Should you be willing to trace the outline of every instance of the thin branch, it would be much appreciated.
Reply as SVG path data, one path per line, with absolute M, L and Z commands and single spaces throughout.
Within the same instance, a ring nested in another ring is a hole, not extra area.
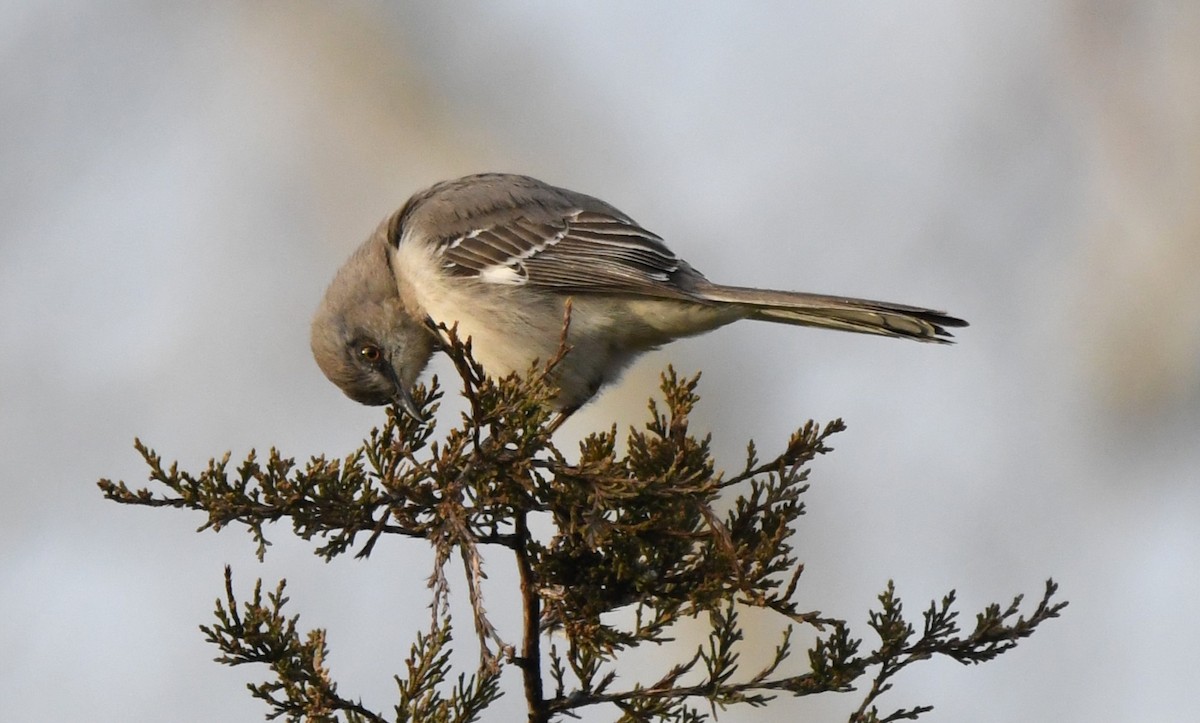
M 523 635 L 521 656 L 515 659 L 523 674 L 524 688 L 529 714 L 529 723 L 549 723 L 550 711 L 545 699 L 542 676 L 541 635 L 540 621 L 541 616 L 538 586 L 527 546 L 531 540 L 527 520 L 527 514 L 523 511 L 516 514 L 516 536 L 519 543 L 514 547 L 520 579 L 520 590 L 523 614 Z

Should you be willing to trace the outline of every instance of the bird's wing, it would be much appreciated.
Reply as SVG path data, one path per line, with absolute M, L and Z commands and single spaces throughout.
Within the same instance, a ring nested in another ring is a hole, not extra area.
M 447 275 L 491 284 L 542 288 L 563 293 L 618 293 L 653 297 L 697 300 L 693 290 L 703 277 L 669 250 L 661 239 L 612 206 L 593 197 L 546 184 L 526 176 L 493 173 L 476 175 L 437 184 L 414 196 L 394 218 L 389 237 L 394 245 L 407 238 L 432 246 Z
M 443 240 L 440 257 L 448 273 L 489 283 L 551 288 L 566 293 L 626 293 L 667 298 L 692 298 L 678 282 L 696 273 L 667 248 L 660 238 L 628 219 L 602 212 L 574 209 L 552 218 L 540 212 L 541 219 L 520 215 Z

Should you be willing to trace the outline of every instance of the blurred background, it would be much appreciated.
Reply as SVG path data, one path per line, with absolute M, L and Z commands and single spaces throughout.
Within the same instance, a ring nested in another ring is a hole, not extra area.
M 1180 721 L 1193 715 L 1200 570 L 1200 43 L 1200 4 L 1186 0 L 1015 1 L 991 7 L 953 2 L 723 3 L 547 2 L 436 4 L 289 2 L 176 4 L 130 2 L 7 2 L 0 11 L 0 443 L 4 451 L 0 537 L 0 720 L 258 721 L 267 710 L 243 689 L 267 671 L 221 667 L 201 634 L 230 563 L 239 593 L 286 576 L 302 626 L 327 626 L 340 692 L 386 710 L 414 631 L 425 625 L 429 558 L 421 542 L 387 540 L 368 561 L 320 562 L 282 526 L 263 565 L 242 531 L 194 535 L 200 515 L 117 506 L 100 499 L 98 477 L 146 483 L 134 436 L 193 471 L 228 449 L 236 459 L 274 445 L 295 458 L 351 452 L 384 412 L 354 405 L 322 377 L 308 354 L 308 319 L 337 267 L 385 215 L 430 182 L 484 170 L 518 171 L 606 199 L 644 224 L 715 281 L 873 297 L 946 309 L 971 321 L 954 348 L 745 323 L 650 354 L 560 433 L 565 450 L 589 430 L 639 423 L 664 365 L 704 373 L 696 428 L 711 431 L 720 464 L 738 468 L 750 437 L 769 453 L 806 419 L 846 418 L 849 428 L 814 467 L 801 543 L 802 604 L 864 626 L 873 599 L 892 577 L 912 614 L 957 587 L 965 615 L 1056 578 L 1072 606 L 1012 652 L 979 668 L 927 661 L 902 675 L 881 706 L 936 705 L 928 721 Z M 831 695 L 722 714 L 721 720 L 844 720 L 860 697 Z M 489 607 L 511 639 L 518 625 L 507 558 L 494 554 Z M 520 694 L 507 697 L 487 720 L 519 719 Z M 464 615 L 458 657 L 475 660 Z

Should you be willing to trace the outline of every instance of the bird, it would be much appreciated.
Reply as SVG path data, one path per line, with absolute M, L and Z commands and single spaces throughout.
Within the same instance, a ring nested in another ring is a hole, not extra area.
M 569 309 L 565 354 L 552 369 L 550 380 L 558 390 L 554 405 L 563 415 L 575 411 L 615 379 L 641 354 L 679 338 L 701 334 L 744 318 L 939 343 L 951 343 L 949 328 L 968 326 L 966 321 L 930 308 L 856 298 L 715 284 L 668 248 L 663 239 L 605 201 L 519 174 L 483 173 L 437 183 L 413 195 L 399 210 L 387 217 L 336 273 L 314 315 L 311 328 L 311 349 L 321 371 L 351 399 L 366 405 L 393 404 L 413 418 L 422 418 L 410 391 L 441 344 L 435 325 L 456 326 L 459 339 L 470 339 L 473 358 L 494 378 L 528 370 L 535 361 L 555 358 L 563 347 L 564 318 Z

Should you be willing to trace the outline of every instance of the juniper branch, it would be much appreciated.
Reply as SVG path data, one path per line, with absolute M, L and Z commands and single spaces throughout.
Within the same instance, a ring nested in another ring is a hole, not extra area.
M 1007 606 L 988 605 L 968 633 L 960 632 L 953 591 L 924 611 L 920 627 L 908 620 L 890 582 L 868 620 L 880 643 L 866 654 L 844 620 L 800 609 L 796 601 L 804 567 L 793 547 L 811 462 L 831 450 L 828 439 L 845 428 L 840 419 L 821 426 L 810 420 L 792 435 L 780 453 L 764 461 L 750 442 L 744 468 L 728 478 L 715 470 L 708 436 L 696 437 L 688 425 L 700 377 L 681 377 L 670 367 L 663 377 L 662 402 L 650 401 L 648 424 L 628 431 L 620 454 L 616 427 L 586 437 L 572 460 L 553 444 L 551 364 L 497 381 L 484 375 L 453 328 L 439 328 L 470 405 L 459 424 L 435 440 L 433 416 L 421 423 L 392 413 L 358 450 L 338 460 L 314 457 L 302 468 L 272 448 L 264 462 L 253 453 L 234 471 L 228 453 L 195 476 L 171 466 L 140 440 L 134 443 L 160 493 L 101 480 L 104 496 L 124 504 L 199 510 L 208 516 L 199 529 L 218 531 L 235 522 L 249 530 L 260 558 L 268 547 L 265 528 L 285 520 L 302 539 L 321 539 L 314 552 L 329 560 L 357 546 L 362 557 L 388 536 L 420 537 L 435 547 L 430 628 L 418 634 L 397 689 L 396 720 L 472 721 L 499 696 L 499 679 L 510 663 L 520 671 L 530 721 L 542 723 L 597 705 L 614 705 L 626 721 L 656 719 L 696 723 L 728 705 L 763 705 L 777 695 L 804 696 L 867 687 L 850 721 L 911 721 L 930 709 L 924 705 L 880 715 L 876 703 L 908 665 L 940 654 L 967 664 L 987 661 L 1007 651 L 1064 608 L 1052 580 L 1034 610 L 1022 615 L 1020 595 Z M 268 665 L 275 679 L 249 687 L 278 717 L 378 721 L 384 716 L 338 694 L 328 667 L 326 637 L 320 628 L 300 636 L 296 617 L 284 617 L 283 584 L 264 599 L 259 588 L 239 609 L 228 577 L 224 600 L 217 603 L 216 624 L 202 628 L 227 665 Z M 519 654 L 504 642 L 483 605 L 481 544 L 512 551 L 519 574 L 523 625 Z M 624 682 L 617 673 L 624 654 L 636 648 L 670 643 L 681 620 L 708 620 L 709 640 L 644 684 Z M 481 662 L 474 676 L 451 677 L 448 561 L 456 554 L 461 558 Z M 770 661 L 756 670 L 743 670 L 739 611 L 749 607 L 778 613 L 781 634 Z M 810 627 L 819 635 L 807 653 L 808 670 L 794 671 L 794 632 Z M 442 396 L 436 380 L 413 396 L 428 415 Z M 545 515 L 554 532 L 541 540 L 530 531 L 530 515 Z M 632 612 L 633 624 L 617 625 L 619 609 Z M 542 635 L 563 637 L 544 653 Z M 553 689 L 548 696 L 543 678 L 546 666 Z

